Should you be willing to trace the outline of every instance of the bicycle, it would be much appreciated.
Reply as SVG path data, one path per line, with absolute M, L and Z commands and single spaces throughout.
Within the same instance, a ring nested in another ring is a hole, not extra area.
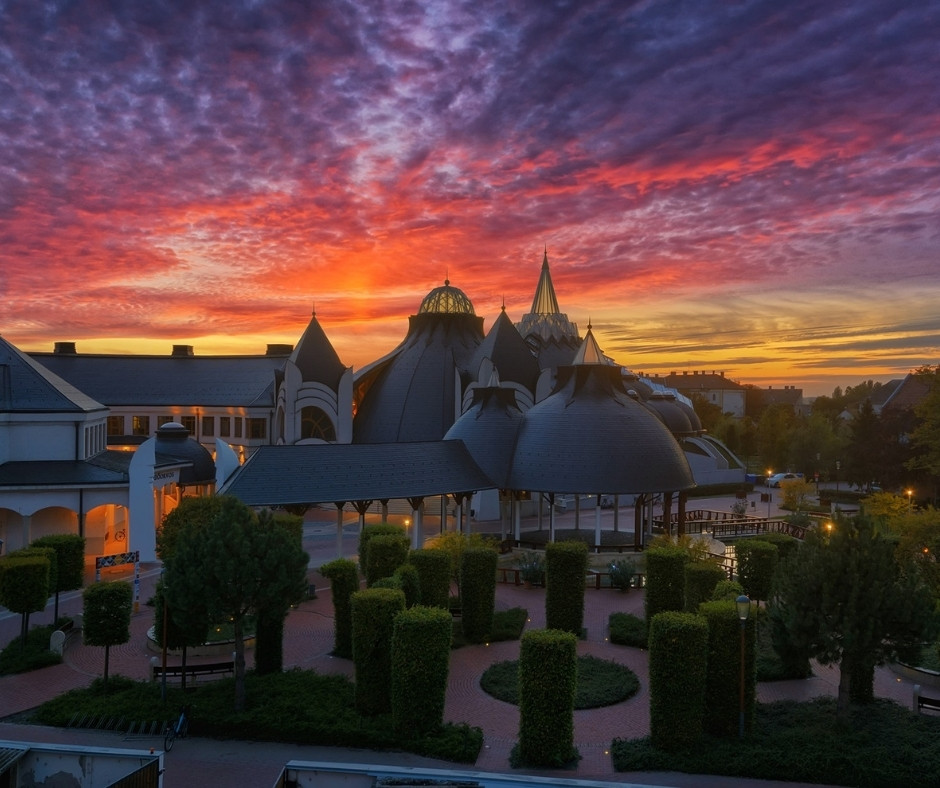
M 177 738 L 185 738 L 188 732 L 189 722 L 189 717 L 188 715 L 189 709 L 188 705 L 181 708 L 179 716 L 175 723 L 167 725 L 164 736 L 164 751 L 169 752 L 172 748 L 174 743 Z

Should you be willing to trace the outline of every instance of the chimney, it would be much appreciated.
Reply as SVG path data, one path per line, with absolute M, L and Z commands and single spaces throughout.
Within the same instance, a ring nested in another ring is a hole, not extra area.
M 192 345 L 173 345 L 171 356 L 174 357 L 194 357 L 194 349 Z
M 270 343 L 267 345 L 266 356 L 282 356 L 290 355 L 293 350 L 293 345 L 289 344 L 274 344 Z
M 77 355 L 76 344 L 74 341 L 58 341 L 54 343 L 54 355 Z

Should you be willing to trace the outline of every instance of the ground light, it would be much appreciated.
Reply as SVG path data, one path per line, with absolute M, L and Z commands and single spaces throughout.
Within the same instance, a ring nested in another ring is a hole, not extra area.
M 744 739 L 745 719 L 745 657 L 746 623 L 750 613 L 751 601 L 746 595 L 740 595 L 736 600 L 737 613 L 741 624 L 740 633 L 740 681 L 739 704 L 739 739 Z

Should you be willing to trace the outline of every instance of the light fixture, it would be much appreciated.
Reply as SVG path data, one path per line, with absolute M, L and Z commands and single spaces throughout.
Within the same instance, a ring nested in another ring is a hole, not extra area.
M 740 678 L 739 701 L 739 739 L 744 739 L 745 721 L 745 673 L 746 651 L 745 647 L 746 635 L 746 623 L 750 613 L 751 601 L 746 595 L 739 595 L 736 600 L 737 613 L 741 624 L 740 633 Z

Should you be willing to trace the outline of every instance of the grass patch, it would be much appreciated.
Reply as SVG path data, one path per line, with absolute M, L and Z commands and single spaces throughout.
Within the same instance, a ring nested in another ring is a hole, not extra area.
M 282 673 L 260 676 L 250 673 L 246 675 L 246 707 L 243 713 L 234 713 L 234 679 L 225 679 L 201 685 L 193 692 L 184 693 L 177 687 L 168 687 L 166 703 L 161 701 L 159 682 L 137 682 L 118 676 L 111 676 L 106 693 L 99 678 L 88 688 L 70 691 L 42 705 L 33 713 L 31 721 L 47 725 L 64 727 L 78 714 L 136 721 L 167 721 L 175 717 L 180 705 L 189 704 L 192 709 L 190 735 L 219 738 L 378 749 L 399 749 L 425 756 L 463 763 L 475 763 L 483 741 L 482 730 L 467 725 L 448 723 L 432 734 L 416 739 L 398 738 L 393 733 L 391 715 L 362 716 L 354 708 L 354 684 L 346 676 L 323 676 L 310 671 L 293 670 Z
M 517 607 L 502 611 L 494 612 L 492 631 L 487 638 L 487 642 L 494 642 L 514 640 L 519 640 L 528 618 L 527 609 Z M 461 620 L 455 620 L 453 625 L 452 648 L 456 649 L 467 645 L 463 633 Z
M 26 672 L 58 664 L 62 662 L 61 656 L 49 650 L 50 638 L 56 627 L 50 625 L 34 627 L 27 632 L 26 644 L 24 649 L 22 637 L 18 636 L 11 641 L 0 653 L 0 675 L 8 675 Z
M 578 676 L 574 708 L 579 710 L 603 707 L 618 703 L 635 695 L 639 689 L 639 679 L 631 670 L 617 663 L 589 656 L 579 656 L 578 661 Z M 519 704 L 518 681 L 519 661 L 515 660 L 495 663 L 483 673 L 480 681 L 482 689 L 493 697 L 515 705 Z
M 618 771 L 667 771 L 778 780 L 785 776 L 788 781 L 857 786 L 861 788 L 918 788 L 937 785 L 940 759 L 940 717 L 915 714 L 894 702 L 882 700 L 854 708 L 846 722 L 837 718 L 834 698 L 822 698 L 800 704 L 792 701 L 756 705 L 753 733 L 743 741 L 705 737 L 694 747 L 667 752 L 652 747 L 648 738 L 630 741 L 615 739 L 611 749 L 614 768 Z

